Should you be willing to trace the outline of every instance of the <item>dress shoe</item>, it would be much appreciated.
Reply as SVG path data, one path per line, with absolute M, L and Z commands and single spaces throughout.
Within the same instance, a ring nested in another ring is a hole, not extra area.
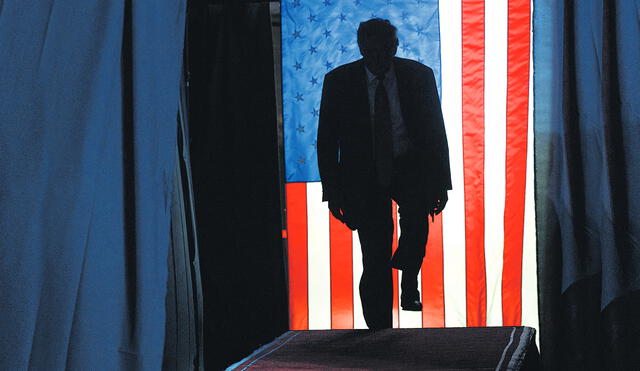
M 401 306 L 402 310 L 411 311 L 422 311 L 422 305 L 419 299 L 414 299 L 410 300 L 401 300 Z

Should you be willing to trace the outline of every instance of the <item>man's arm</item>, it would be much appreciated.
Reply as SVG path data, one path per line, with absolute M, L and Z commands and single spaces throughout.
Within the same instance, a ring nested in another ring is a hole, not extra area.
M 318 163 L 323 192 L 323 201 L 339 201 L 341 198 L 341 192 L 339 186 L 338 154 L 339 148 L 338 125 L 336 111 L 336 102 L 335 91 L 333 80 L 330 76 L 326 75 L 324 79 L 320 109 L 318 133 L 317 138 L 317 147 Z
M 324 79 L 320 110 L 319 124 L 317 142 L 318 161 L 319 169 L 323 190 L 323 201 L 328 201 L 328 206 L 331 213 L 334 217 L 347 225 L 351 229 L 355 231 L 356 227 L 345 214 L 339 167 L 340 138 L 339 133 L 339 110 L 336 105 L 340 103 L 340 97 L 336 95 L 339 92 L 335 83 L 335 78 L 328 74 Z
M 433 205 L 432 214 L 439 214 L 444 208 L 448 200 L 447 190 L 452 189 L 450 168 L 448 144 L 440 102 L 435 77 L 432 70 L 429 68 L 426 78 L 427 108 L 428 116 L 431 121 L 430 129 L 432 130 L 431 136 L 433 140 L 432 142 L 434 149 L 437 173 L 435 178 L 439 181 L 436 190 L 437 195 Z

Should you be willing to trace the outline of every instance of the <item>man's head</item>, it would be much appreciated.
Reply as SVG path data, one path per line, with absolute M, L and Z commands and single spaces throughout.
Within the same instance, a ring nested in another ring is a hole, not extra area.
M 366 66 L 373 74 L 378 75 L 384 73 L 388 70 L 395 55 L 398 47 L 397 29 L 386 19 L 374 18 L 360 24 L 357 33 L 358 45 Z

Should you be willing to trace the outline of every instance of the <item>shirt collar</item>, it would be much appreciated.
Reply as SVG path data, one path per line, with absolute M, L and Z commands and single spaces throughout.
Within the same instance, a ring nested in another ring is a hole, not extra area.
M 372 83 L 376 78 L 376 76 L 365 66 L 366 73 L 367 75 L 367 79 L 368 83 Z M 394 65 L 392 61 L 390 68 L 385 74 L 385 80 L 389 79 L 390 76 L 393 76 L 394 70 Z

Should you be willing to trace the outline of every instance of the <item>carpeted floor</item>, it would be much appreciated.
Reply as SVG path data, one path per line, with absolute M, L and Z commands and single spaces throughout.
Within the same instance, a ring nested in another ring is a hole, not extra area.
M 290 331 L 259 349 L 243 360 L 229 367 L 228 370 L 265 369 L 275 370 L 296 369 L 316 370 L 329 369 L 370 370 L 374 369 L 403 370 L 537 370 L 539 366 L 538 350 L 535 344 L 535 330 L 527 327 L 481 327 L 477 328 L 388 329 L 376 331 L 364 330 L 338 330 Z

